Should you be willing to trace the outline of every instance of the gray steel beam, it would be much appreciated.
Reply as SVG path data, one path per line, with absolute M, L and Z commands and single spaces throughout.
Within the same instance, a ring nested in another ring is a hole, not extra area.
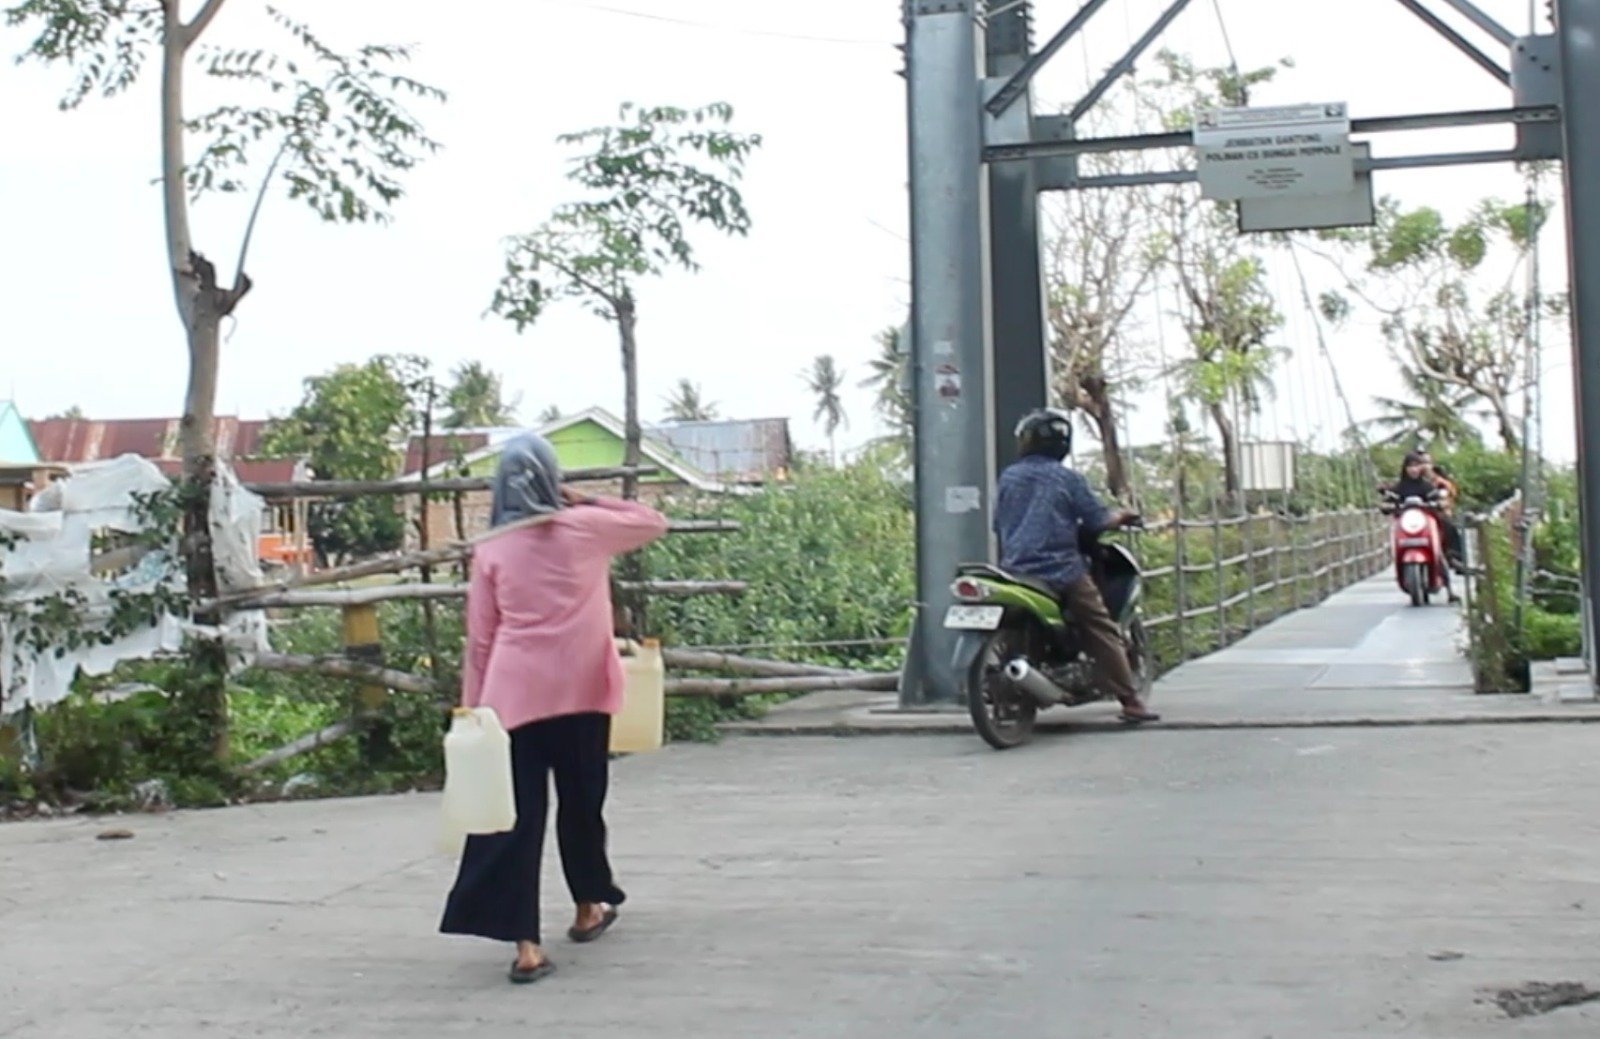
M 1050 381 L 1046 334 L 1044 273 L 1041 261 L 1038 200 L 1043 172 L 1037 162 L 989 169 L 991 288 L 989 306 L 992 358 L 993 471 L 997 473 L 1014 459 L 1014 428 L 1023 413 L 1049 403 Z M 1032 60 L 1026 28 L 1031 12 L 1027 2 L 1006 11 L 997 33 L 996 19 L 991 15 L 987 36 L 987 89 L 1005 90 L 1012 78 Z M 1023 87 L 1021 102 L 986 118 L 984 140 L 990 143 L 1030 141 L 1043 129 L 1032 114 L 1031 88 Z
M 1504 84 L 1510 87 L 1511 79 L 1510 72 L 1476 47 L 1461 34 L 1431 11 L 1422 5 L 1419 0 L 1398 0 L 1402 5 L 1406 7 L 1444 38 Z
M 989 316 L 992 340 L 993 464 L 995 472 L 1014 459 L 1014 427 L 1023 414 L 1049 403 L 1050 377 L 1046 339 L 1044 275 L 1040 248 L 1039 191 L 1040 171 L 1036 163 L 1017 163 L 989 168 L 991 287 Z M 1028 140 L 1031 100 L 1011 109 L 989 125 L 987 140 Z
M 1526 157 L 1517 149 L 1465 152 L 1363 159 L 1357 157 L 1354 162 L 1355 172 L 1366 172 L 1489 164 L 1524 161 Z M 1080 178 L 1070 188 L 1077 189 L 1125 188 L 1139 186 L 1192 183 L 1198 178 L 1194 170 L 1169 170 L 1144 173 L 1103 175 Z
M 1030 53 L 1033 21 L 1032 0 L 1015 0 L 996 7 L 997 0 L 991 0 L 986 22 L 985 43 L 989 76 L 1010 75 L 1023 64 Z
M 1036 53 L 1029 57 L 1026 61 L 994 95 L 987 103 L 987 109 L 991 115 L 999 116 L 1017 100 L 1021 98 L 1034 77 L 1052 57 L 1082 29 L 1093 16 L 1109 0 L 1086 0 L 1075 15 Z
M 1075 125 L 1103 96 L 1119 78 L 1132 70 L 1139 57 L 1166 29 L 1188 5 L 1192 0 L 1174 0 L 1151 27 L 1105 74 L 1101 79 L 1074 107 L 1068 117 Z
M 1448 4 L 1496 39 L 1501 45 L 1511 47 L 1515 41 L 1517 36 L 1469 0 L 1444 0 Z
M 1584 620 L 1591 686 L 1599 686 L 1595 656 L 1600 642 L 1600 556 L 1600 460 L 1600 0 L 1557 0 L 1556 8 L 1562 80 L 1567 228 L 1571 267 L 1574 379 L 1579 430 L 1578 447 L 1585 610 Z
M 973 0 L 908 0 L 906 4 L 909 153 L 912 251 L 912 351 L 916 486 L 918 599 L 914 633 L 900 685 L 901 706 L 955 705 L 964 699 L 964 677 L 953 673 L 954 636 L 942 627 L 945 608 L 953 602 L 948 588 L 956 564 L 990 557 L 989 508 L 990 468 L 989 341 L 985 307 L 988 271 L 986 171 L 982 162 L 982 78 L 983 34 Z
M 1163 149 L 1187 148 L 1192 145 L 1192 133 L 1169 133 L 1039 141 L 1026 144 L 999 144 L 984 148 L 984 161 L 991 163 L 1016 162 L 1048 157 Z M 1352 133 L 1374 133 L 1510 123 L 1515 125 L 1560 122 L 1560 110 L 1551 104 L 1539 106 L 1355 119 L 1351 124 Z

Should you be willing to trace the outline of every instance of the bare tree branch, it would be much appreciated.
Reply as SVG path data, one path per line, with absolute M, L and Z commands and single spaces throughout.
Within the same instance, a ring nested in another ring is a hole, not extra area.
M 208 0 L 197 14 L 182 30 L 182 46 L 185 51 L 192 46 L 206 30 L 225 4 L 227 0 Z M 175 9 L 177 0 L 172 0 Z

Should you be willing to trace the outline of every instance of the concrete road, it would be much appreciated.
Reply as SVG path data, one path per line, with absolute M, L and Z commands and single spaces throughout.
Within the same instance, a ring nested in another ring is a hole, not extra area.
M 966 734 L 872 739 L 743 738 L 622 761 L 615 772 L 614 852 L 630 900 L 619 927 L 592 947 L 551 941 L 560 972 L 532 988 L 507 985 L 505 946 L 433 934 L 453 864 L 429 853 L 434 796 L 304 803 L 112 820 L 72 820 L 0 826 L 0 1035 L 12 1039 L 494 1035 L 720 1037 L 1174 1037 L 1178 1039 L 1333 1039 L 1348 1036 L 1583 1036 L 1600 1034 L 1600 1003 L 1512 1021 L 1489 1001 L 1496 990 L 1530 981 L 1600 983 L 1600 729 L 1572 724 L 1388 729 L 1077 732 L 997 755 Z M 555 863 L 547 863 L 546 904 L 555 937 L 565 927 Z M 109 826 L 129 826 L 133 840 L 96 841 Z

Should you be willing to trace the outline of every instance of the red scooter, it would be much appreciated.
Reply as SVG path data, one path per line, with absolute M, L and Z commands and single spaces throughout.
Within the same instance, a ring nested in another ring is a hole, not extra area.
M 1410 598 L 1413 606 L 1427 605 L 1434 594 L 1445 591 L 1453 603 L 1456 598 L 1450 586 L 1444 547 L 1443 532 L 1438 513 L 1442 495 L 1436 491 L 1425 499 L 1412 496 L 1402 500 L 1392 492 L 1385 491 L 1382 511 L 1393 518 L 1392 536 L 1397 582 Z

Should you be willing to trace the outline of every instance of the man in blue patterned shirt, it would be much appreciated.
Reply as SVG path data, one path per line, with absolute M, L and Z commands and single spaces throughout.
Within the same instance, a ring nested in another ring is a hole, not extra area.
M 1155 721 L 1160 717 L 1143 704 L 1120 629 L 1110 615 L 1079 545 L 1080 529 L 1095 534 L 1137 522 L 1136 513 L 1108 510 L 1095 495 L 1082 475 L 1064 465 L 1071 448 L 1072 427 L 1069 414 L 1055 409 L 1041 409 L 1026 415 L 1016 427 L 1019 458 L 999 477 L 993 523 L 1000 545 L 1000 565 L 1006 572 L 1048 583 L 1073 621 L 1086 652 L 1096 664 L 1103 687 L 1122 703 L 1122 719 L 1129 722 Z

